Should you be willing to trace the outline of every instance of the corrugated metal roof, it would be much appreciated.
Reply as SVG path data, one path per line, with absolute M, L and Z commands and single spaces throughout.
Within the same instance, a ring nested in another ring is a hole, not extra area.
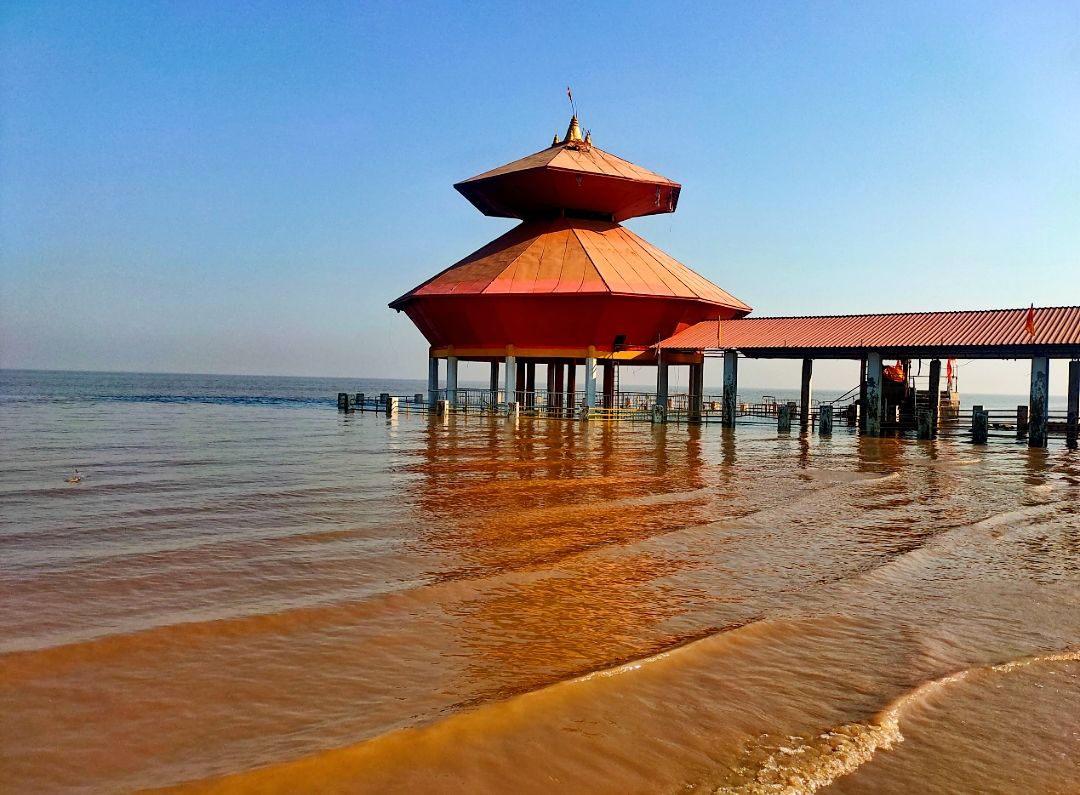
M 621 225 L 610 222 L 561 218 L 525 222 L 393 302 L 390 307 L 397 308 L 408 299 L 427 295 L 478 294 L 611 293 L 696 299 L 746 312 L 751 311 L 748 306 Z
M 658 347 L 665 349 L 733 349 L 751 352 L 755 350 L 858 349 L 893 349 L 1064 346 L 1080 346 L 1080 306 L 1034 308 L 1035 335 L 1031 335 L 1025 330 L 1029 308 L 969 311 L 829 316 L 743 318 L 723 321 L 703 321 L 659 343 Z

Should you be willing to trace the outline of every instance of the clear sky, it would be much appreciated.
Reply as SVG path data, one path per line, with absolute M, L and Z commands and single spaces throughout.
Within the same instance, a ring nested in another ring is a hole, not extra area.
M 628 222 L 631 228 L 754 307 L 756 314 L 837 313 L 1080 304 L 1080 2 L 608 4 L 424 3 L 8 2 L 0 5 L 0 366 L 17 367 L 423 378 L 427 345 L 405 316 L 386 309 L 387 302 L 506 230 L 513 222 L 483 217 L 452 189 L 452 183 L 544 147 L 567 125 L 567 83 L 597 145 L 683 183 L 678 213 Z M 1026 365 L 966 367 L 970 391 L 1025 391 Z M 752 379 L 763 385 L 795 385 L 797 370 L 758 362 Z M 822 368 L 818 384 L 847 387 L 853 380 L 847 366 Z M 1060 392 L 1064 367 L 1056 365 L 1052 385 Z

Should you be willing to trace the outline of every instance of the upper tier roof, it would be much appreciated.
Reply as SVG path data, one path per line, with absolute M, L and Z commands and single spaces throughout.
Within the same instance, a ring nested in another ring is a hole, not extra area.
M 396 310 L 411 299 L 435 295 L 488 294 L 613 294 L 692 299 L 730 308 L 741 314 L 751 311 L 748 306 L 629 230 L 613 222 L 558 218 L 526 222 L 508 232 L 390 304 Z
M 593 146 L 590 134 L 582 138 L 575 116 L 564 139 L 543 150 L 458 183 L 454 187 L 485 215 L 526 219 L 556 215 L 567 211 L 620 221 L 633 217 L 675 211 L 682 186 L 671 180 Z

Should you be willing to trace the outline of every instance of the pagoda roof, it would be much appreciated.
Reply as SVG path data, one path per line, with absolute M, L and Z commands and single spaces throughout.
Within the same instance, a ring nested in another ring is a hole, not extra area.
M 614 222 L 566 218 L 526 221 L 389 304 L 397 310 L 412 299 L 434 295 L 567 294 L 611 294 L 692 299 L 730 308 L 744 315 L 751 308 L 629 230 Z
M 557 140 L 547 148 L 455 184 L 455 188 L 484 214 L 497 217 L 532 218 L 556 215 L 567 211 L 620 221 L 637 216 L 673 212 L 676 208 L 681 187 L 679 183 L 592 145 L 591 133 L 582 138 L 576 116 L 562 141 Z

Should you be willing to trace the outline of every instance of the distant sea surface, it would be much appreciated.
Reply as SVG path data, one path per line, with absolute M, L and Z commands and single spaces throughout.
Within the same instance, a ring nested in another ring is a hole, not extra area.
M 782 435 L 768 424 L 699 427 L 337 413 L 336 392 L 414 394 L 423 382 L 183 375 L 32 372 L 0 370 L 0 792 L 92 793 L 164 789 L 183 792 L 712 793 L 1076 793 L 1080 786 L 1080 457 L 1053 436 L 1049 450 L 1031 450 L 1004 434 L 977 448 L 956 433 L 932 442 L 861 438 L 841 424 L 832 437 Z M 963 396 L 964 403 L 1014 409 L 1024 396 Z

